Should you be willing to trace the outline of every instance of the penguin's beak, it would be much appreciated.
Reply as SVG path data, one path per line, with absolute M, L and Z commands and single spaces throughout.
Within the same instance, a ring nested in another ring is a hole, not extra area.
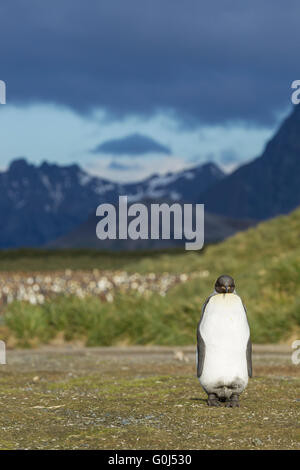
M 228 293 L 229 289 L 228 285 L 227 287 L 226 285 L 226 293 Z

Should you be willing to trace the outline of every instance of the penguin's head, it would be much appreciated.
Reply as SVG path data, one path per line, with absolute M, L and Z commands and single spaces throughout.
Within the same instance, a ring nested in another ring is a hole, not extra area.
M 215 287 L 216 292 L 223 294 L 228 293 L 233 293 L 235 289 L 235 285 L 234 280 L 231 276 L 227 275 L 222 275 L 216 280 Z

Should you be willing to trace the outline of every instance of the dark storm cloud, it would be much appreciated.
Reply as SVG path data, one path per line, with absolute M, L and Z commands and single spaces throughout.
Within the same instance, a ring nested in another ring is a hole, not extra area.
M 115 155 L 125 155 L 136 156 L 143 155 L 149 153 L 159 153 L 170 154 L 171 152 L 169 148 L 161 144 L 155 140 L 149 137 L 136 133 L 122 138 L 116 139 L 112 139 L 104 142 L 92 150 L 92 153 L 101 153 Z
M 195 122 L 216 123 L 236 119 L 265 123 L 271 123 L 275 110 L 290 105 L 290 82 L 299 78 L 298 57 L 300 5 L 298 1 L 271 0 L 244 2 L 229 0 L 212 0 L 208 2 L 173 0 L 105 0 L 55 0 L 44 2 L 37 0 L 11 0 L 0 4 L 1 31 L 0 41 L 1 79 L 7 82 L 7 101 L 16 103 L 33 102 L 50 102 L 68 106 L 80 112 L 87 112 L 97 107 L 104 107 L 109 115 L 121 117 L 131 114 L 148 116 L 159 110 L 169 110 L 187 125 Z

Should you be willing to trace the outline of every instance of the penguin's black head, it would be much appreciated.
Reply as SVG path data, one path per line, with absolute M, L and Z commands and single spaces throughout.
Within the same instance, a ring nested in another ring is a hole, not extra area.
M 222 275 L 216 280 L 215 287 L 216 292 L 225 294 L 226 293 L 233 293 L 235 289 L 235 285 L 234 280 L 231 276 L 227 275 Z

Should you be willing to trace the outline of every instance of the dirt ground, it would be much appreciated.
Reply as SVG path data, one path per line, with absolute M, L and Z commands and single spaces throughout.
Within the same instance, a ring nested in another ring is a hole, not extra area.
M 241 398 L 240 408 L 212 408 L 207 406 L 206 397 L 195 375 L 195 348 L 145 347 L 111 348 L 87 348 L 65 347 L 7 352 L 7 365 L 0 365 L 0 449 L 300 449 L 300 365 L 293 365 L 291 361 L 292 348 L 284 346 L 254 346 L 254 375 Z

